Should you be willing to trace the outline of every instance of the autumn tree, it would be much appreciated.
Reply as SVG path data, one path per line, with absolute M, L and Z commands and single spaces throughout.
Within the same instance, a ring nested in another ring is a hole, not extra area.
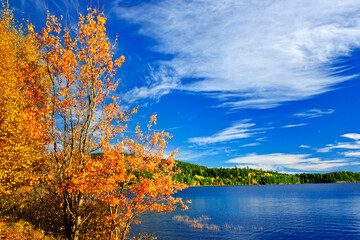
M 1 12 L 0 27 L 0 51 L 1 55 L 0 62 L 0 196 L 2 209 L 8 207 L 9 201 L 5 201 L 22 187 L 30 186 L 36 174 L 42 167 L 44 158 L 45 131 L 46 127 L 43 116 L 46 107 L 47 91 L 47 80 L 43 66 L 40 61 L 39 52 L 35 45 L 35 40 L 32 35 L 25 34 L 22 30 L 21 26 L 15 24 L 12 12 L 5 3 Z
M 126 136 L 127 122 L 130 116 L 137 112 L 136 108 L 126 112 L 120 108 L 119 99 L 113 95 L 119 83 L 114 79 L 117 70 L 126 59 L 122 56 L 113 61 L 114 47 L 107 36 L 105 26 L 106 18 L 95 10 L 88 9 L 88 14 L 84 16 L 80 14 L 78 24 L 69 28 L 63 28 L 57 18 L 48 14 L 45 28 L 38 34 L 34 33 L 43 52 L 41 58 L 46 66 L 47 75 L 51 83 L 51 90 L 48 98 L 49 102 L 45 116 L 50 126 L 47 153 L 46 169 L 40 179 L 48 194 L 58 201 L 61 212 L 63 235 L 68 239 L 90 238 L 103 239 L 125 239 L 131 223 L 138 223 L 138 217 L 144 213 L 155 212 L 168 212 L 173 210 L 179 205 L 186 207 L 181 199 L 176 199 L 171 195 L 185 186 L 173 180 L 175 163 L 173 159 L 174 153 L 164 158 L 164 149 L 170 136 L 168 133 L 151 130 L 156 123 L 156 115 L 152 116 L 146 132 L 137 127 L 133 136 Z M 94 155 L 97 151 L 102 153 Z

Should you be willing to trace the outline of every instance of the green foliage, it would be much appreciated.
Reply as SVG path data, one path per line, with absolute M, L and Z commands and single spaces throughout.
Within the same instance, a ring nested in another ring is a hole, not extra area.
M 325 183 L 348 182 L 360 182 L 360 173 L 348 172 L 348 171 L 328 173 L 327 174 L 313 173 L 305 173 L 293 175 L 269 171 L 258 170 L 247 168 L 210 168 L 180 161 L 177 161 L 177 165 L 181 172 L 175 176 L 176 180 L 191 186 L 210 186 L 233 185 L 257 185 L 280 184 L 292 184 L 315 183 Z

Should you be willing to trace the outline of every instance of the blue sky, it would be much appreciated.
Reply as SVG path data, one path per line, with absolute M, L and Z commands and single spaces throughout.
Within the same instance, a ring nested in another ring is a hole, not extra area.
M 118 35 L 117 55 L 125 55 L 126 61 L 117 77 L 123 79 L 116 94 L 122 99 L 124 109 L 140 105 L 139 113 L 131 120 L 130 127 L 138 123 L 144 124 L 155 111 L 158 116 L 158 129 L 169 131 L 174 137 L 169 143 L 167 151 L 179 150 L 177 159 L 210 167 L 248 167 L 289 173 L 314 172 L 328 172 L 344 170 L 360 172 L 360 78 L 360 0 L 263 0 L 229 0 L 225 1 L 205 0 L 143 0 L 95 0 L 91 1 L 69 0 L 10 0 L 10 6 L 19 20 L 29 20 L 39 29 L 44 25 L 47 8 L 53 15 L 63 15 L 68 25 L 76 24 L 78 10 L 84 14 L 88 5 L 102 9 L 108 19 L 107 31 L 113 42 Z

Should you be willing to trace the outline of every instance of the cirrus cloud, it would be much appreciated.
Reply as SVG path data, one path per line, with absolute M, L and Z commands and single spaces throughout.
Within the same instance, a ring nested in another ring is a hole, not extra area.
M 284 171 L 285 169 L 289 169 L 299 171 L 328 171 L 334 168 L 349 165 L 348 161 L 342 160 L 321 160 L 320 158 L 312 157 L 308 154 L 292 154 L 276 153 L 260 155 L 253 153 L 247 155 L 243 157 L 239 157 L 228 160 L 227 163 L 234 163 L 238 166 L 243 167 L 247 166 L 258 169 L 278 171 Z
M 169 59 L 156 62 L 175 73 L 172 84 L 164 83 L 170 89 L 161 93 L 168 93 L 172 88 L 186 91 L 210 94 L 220 100 L 219 106 L 235 109 L 246 108 L 255 108 L 262 109 L 275 107 L 285 102 L 305 99 L 330 90 L 336 84 L 347 80 L 354 76 L 340 76 L 341 68 L 334 68 L 330 65 L 337 62 L 337 57 L 350 56 L 353 50 L 360 46 L 360 6 L 356 0 L 330 0 L 318 1 L 306 0 L 272 1 L 244 1 L 232 0 L 226 1 L 186 0 L 166 1 L 151 1 L 128 7 L 121 1 L 115 1 L 112 10 L 118 17 L 139 26 L 139 33 L 157 41 L 151 50 L 173 56 Z M 178 84 L 178 80 L 192 78 L 190 82 Z M 154 91 L 150 88 L 142 90 Z M 155 84 L 154 88 L 161 88 Z
M 264 130 L 270 129 L 272 128 L 251 128 L 256 125 L 254 124 L 256 123 L 249 123 L 247 119 L 246 119 L 230 127 L 224 129 L 213 135 L 204 137 L 194 137 L 189 139 L 190 144 L 191 143 L 195 143 L 199 145 L 203 145 L 228 141 L 241 139 L 245 138 L 249 138 L 257 134 L 264 133 Z
M 351 142 L 341 142 L 334 144 L 327 144 L 326 147 L 318 149 L 317 151 L 320 152 L 329 152 L 334 149 L 343 149 L 360 150 L 360 134 L 356 133 L 347 133 L 340 136 L 354 140 Z M 348 152 L 343 154 L 346 156 L 351 157 L 353 157 L 360 156 L 355 152 Z
M 334 113 L 335 110 L 331 109 L 326 110 L 316 109 L 311 109 L 304 112 L 294 114 L 294 116 L 300 117 L 311 118 L 315 118 Z

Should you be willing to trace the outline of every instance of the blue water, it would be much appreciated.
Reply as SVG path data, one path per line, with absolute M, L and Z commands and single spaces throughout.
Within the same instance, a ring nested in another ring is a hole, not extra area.
M 159 240 L 204 239 L 335 239 L 360 239 L 360 183 L 341 183 L 337 184 L 318 184 L 247 186 L 199 187 L 185 189 L 176 196 L 193 201 L 187 211 L 176 211 L 170 214 L 145 216 L 141 225 L 133 226 L 131 235 L 141 232 L 155 233 Z M 212 218 L 201 223 L 218 226 L 218 230 L 197 229 L 181 221 L 172 220 L 175 215 L 187 216 L 191 219 L 206 216 Z

